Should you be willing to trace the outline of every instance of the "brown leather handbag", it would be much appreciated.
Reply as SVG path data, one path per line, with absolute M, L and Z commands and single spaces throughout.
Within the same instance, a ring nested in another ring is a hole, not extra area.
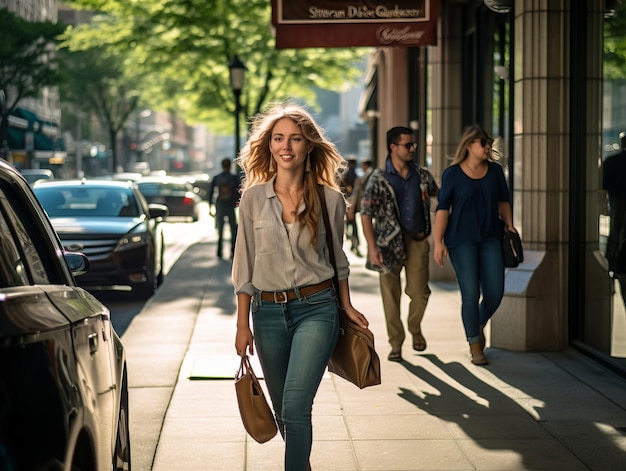
M 328 364 L 329 371 L 347 380 L 362 389 L 366 387 L 381 384 L 380 361 L 375 349 L 373 333 L 367 328 L 362 327 L 351 320 L 346 314 L 338 301 L 338 307 L 340 326 L 340 334 L 335 348 Z M 324 223 L 326 228 L 326 237 L 330 261 L 335 271 L 333 282 L 338 296 L 339 288 L 332 236 L 332 231 L 327 210 L 323 186 L 318 186 Z
M 251 366 L 247 355 L 242 355 L 240 367 L 235 378 L 235 387 L 241 418 L 245 429 L 252 438 L 259 443 L 264 443 L 272 439 L 277 434 L 277 425 L 272 411 L 266 399 L 258 379 L 254 373 Z

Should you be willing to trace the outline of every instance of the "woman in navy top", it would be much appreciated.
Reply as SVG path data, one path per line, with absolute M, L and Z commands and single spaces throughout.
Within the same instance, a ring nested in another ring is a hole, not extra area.
M 443 267 L 444 257 L 449 256 L 456 275 L 462 299 L 462 320 L 470 350 L 471 363 L 483 366 L 488 363 L 484 353 L 485 340 L 483 329 L 500 304 L 504 291 L 504 265 L 501 248 L 502 226 L 503 221 L 510 231 L 514 231 L 508 190 L 502 167 L 491 160 L 491 140 L 483 129 L 476 125 L 465 128 L 451 166 L 443 172 L 433 232 L 434 242 L 434 258 L 437 264 Z

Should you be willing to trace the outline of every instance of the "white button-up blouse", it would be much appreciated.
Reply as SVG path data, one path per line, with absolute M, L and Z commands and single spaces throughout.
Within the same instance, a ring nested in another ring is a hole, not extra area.
M 317 246 L 314 251 L 311 244 L 311 235 L 306 226 L 296 221 L 288 231 L 282 220 L 282 206 L 274 190 L 273 179 L 268 182 L 250 187 L 243 193 L 239 207 L 239 223 L 233 262 L 232 278 L 236 294 L 243 293 L 253 296 L 256 290 L 265 291 L 282 291 L 302 286 L 318 284 L 333 277 L 334 273 L 329 260 L 325 229 L 322 213 L 319 217 Z M 325 195 L 332 232 L 339 281 L 349 276 L 349 262 L 343 250 L 344 224 L 346 206 L 342 193 L 324 186 Z M 298 212 L 303 210 L 304 205 L 302 201 Z

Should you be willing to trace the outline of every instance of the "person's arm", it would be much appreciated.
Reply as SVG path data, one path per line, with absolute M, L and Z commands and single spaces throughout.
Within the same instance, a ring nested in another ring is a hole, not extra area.
M 373 225 L 373 221 L 371 216 L 362 213 L 361 217 L 363 233 L 367 241 L 368 247 L 368 259 L 372 265 L 377 266 L 383 266 L 383 257 L 381 249 L 376 245 L 376 241 L 375 236 Z
M 498 204 L 498 211 L 500 219 L 505 223 L 506 229 L 512 232 L 518 232 L 513 225 L 512 213 L 511 204 L 507 201 L 499 201 Z
M 435 221 L 433 229 L 433 235 L 434 245 L 433 254 L 435 262 L 442 268 L 444 265 L 443 259 L 448 256 L 448 250 L 443 239 L 449 220 L 449 211 L 445 209 L 438 209 L 435 214 Z
M 236 353 L 241 356 L 245 355 L 247 350 L 250 355 L 254 355 L 253 334 L 249 322 L 249 316 L 251 301 L 251 295 L 244 293 L 239 293 L 237 296 L 237 326 L 235 343 Z
M 352 306 L 351 301 L 348 279 L 344 279 L 339 281 L 339 291 L 338 295 L 341 305 L 349 318 L 359 325 L 365 328 L 369 327 L 369 323 L 366 317 L 362 313 Z

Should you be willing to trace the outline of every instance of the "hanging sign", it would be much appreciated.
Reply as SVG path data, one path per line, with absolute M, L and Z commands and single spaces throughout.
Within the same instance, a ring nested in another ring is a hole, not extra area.
M 437 24 L 439 16 L 439 0 L 356 1 L 320 0 L 272 0 L 272 22 L 276 31 L 276 48 L 341 47 L 375 46 L 384 47 L 416 47 L 436 44 Z

